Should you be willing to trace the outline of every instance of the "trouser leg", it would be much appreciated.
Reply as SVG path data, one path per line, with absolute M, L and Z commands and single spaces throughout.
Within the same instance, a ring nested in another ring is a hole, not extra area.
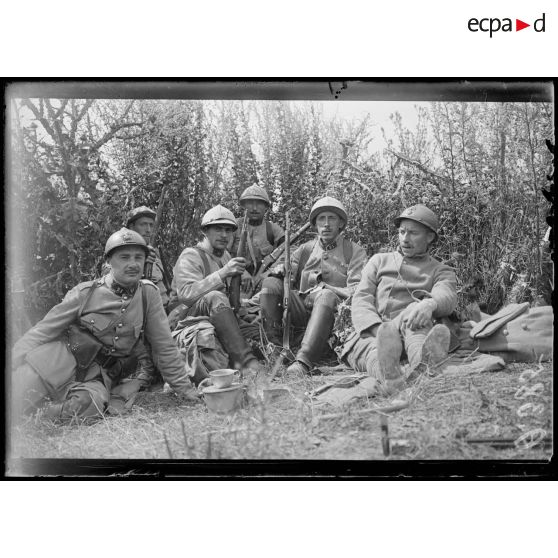
M 282 329 L 284 288 L 282 279 L 274 277 L 268 277 L 264 279 L 260 297 L 261 311 L 264 330 L 270 341 L 277 345 L 282 345 Z M 308 312 L 305 306 L 303 298 L 297 290 L 291 290 L 289 302 L 290 320 L 292 326 L 304 326 L 308 320 Z

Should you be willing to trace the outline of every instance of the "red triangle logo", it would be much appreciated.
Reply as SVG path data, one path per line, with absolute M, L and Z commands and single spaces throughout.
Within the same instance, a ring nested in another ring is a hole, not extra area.
M 518 19 L 516 19 L 516 31 L 519 31 L 526 28 L 530 26 L 530 24 L 524 22 Z

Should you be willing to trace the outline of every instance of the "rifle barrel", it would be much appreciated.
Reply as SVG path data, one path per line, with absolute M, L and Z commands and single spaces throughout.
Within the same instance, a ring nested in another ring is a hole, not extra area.
M 230 285 L 230 292 L 229 299 L 232 307 L 235 313 L 239 311 L 241 304 L 240 290 L 241 286 L 241 274 L 232 277 Z M 237 253 L 237 257 L 244 257 L 245 247 L 247 241 L 248 229 L 248 211 L 246 210 L 244 215 L 239 243 Z

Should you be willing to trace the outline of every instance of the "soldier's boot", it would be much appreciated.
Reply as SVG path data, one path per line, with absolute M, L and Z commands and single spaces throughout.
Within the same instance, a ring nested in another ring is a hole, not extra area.
M 296 359 L 287 369 L 287 373 L 303 374 L 308 373 L 323 354 L 334 323 L 335 311 L 331 304 L 322 303 L 318 300 L 312 310 L 300 348 L 296 355 Z
M 75 389 L 70 391 L 65 401 L 52 404 L 45 408 L 44 416 L 51 419 L 67 419 L 76 418 L 83 419 L 102 416 L 106 406 L 106 401 L 102 398 L 96 398 L 94 393 L 80 389 Z
M 237 319 L 232 309 L 228 307 L 222 307 L 210 317 L 210 321 L 214 327 L 216 334 L 233 364 L 234 368 L 240 370 L 242 376 L 247 379 L 252 378 L 264 370 L 262 366 L 255 357 L 252 351 L 240 330 Z
M 282 303 L 282 295 L 266 293 L 261 293 L 260 298 L 261 316 L 263 328 L 269 342 L 278 346 L 282 345 L 282 318 L 283 314 Z
M 403 345 L 398 327 L 393 322 L 385 322 L 380 325 L 377 332 L 377 356 L 380 375 L 380 390 L 383 395 L 389 396 L 401 390 L 405 387 L 405 379 L 401 368 L 400 361 L 403 349 Z
M 412 371 L 408 378 L 409 383 L 415 380 L 422 374 L 427 371 L 431 372 L 435 370 L 437 366 L 447 359 L 451 340 L 451 333 L 448 327 L 442 324 L 436 324 L 425 336 L 419 351 L 412 351 L 408 356 Z

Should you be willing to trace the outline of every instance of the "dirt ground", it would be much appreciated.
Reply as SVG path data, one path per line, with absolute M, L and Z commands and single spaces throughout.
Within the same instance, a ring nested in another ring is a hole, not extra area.
M 504 370 L 485 372 L 455 371 L 434 376 L 422 376 L 410 392 L 410 406 L 390 415 L 374 413 L 374 409 L 390 403 L 379 396 L 354 402 L 344 408 L 316 407 L 306 394 L 329 380 L 328 376 L 285 377 L 273 382 L 274 386 L 288 385 L 292 393 L 268 403 L 253 403 L 232 415 L 222 416 L 210 413 L 203 403 L 181 404 L 173 394 L 160 392 L 141 392 L 129 414 L 119 417 L 108 417 L 92 423 L 53 424 L 36 417 L 12 430 L 10 457 L 49 458 L 140 459 L 259 459 L 380 460 L 549 460 L 552 454 L 551 444 L 535 443 L 537 439 L 552 435 L 552 363 L 538 364 L 509 364 Z M 488 443 L 470 443 L 471 439 L 503 438 L 511 440 L 507 447 L 494 447 Z M 388 426 L 382 443 L 381 420 Z M 524 441 L 517 439 L 525 433 Z

